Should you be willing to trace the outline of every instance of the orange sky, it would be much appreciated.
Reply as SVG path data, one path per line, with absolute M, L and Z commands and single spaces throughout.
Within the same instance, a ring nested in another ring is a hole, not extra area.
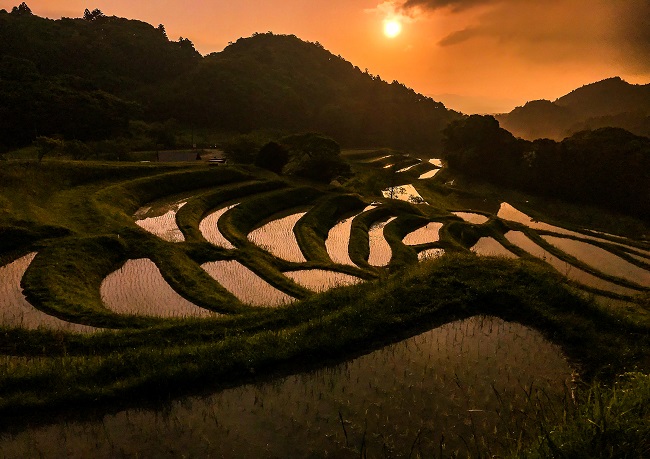
M 445 103 L 448 107 L 468 113 L 500 112 L 507 111 L 530 100 L 544 98 L 553 100 L 582 85 L 617 75 L 632 83 L 649 83 L 650 77 L 650 0 L 547 0 L 543 3 L 524 0 L 281 0 L 215 0 L 95 0 L 91 3 L 79 0 L 27 0 L 27 4 L 35 14 L 52 18 L 82 16 L 84 9 L 100 8 L 105 14 L 143 20 L 154 25 L 164 24 L 170 39 L 189 38 L 202 54 L 221 50 L 230 42 L 257 32 L 292 33 L 305 40 L 318 41 L 328 50 L 388 81 L 397 80 L 418 91 Z M 403 31 L 398 37 L 390 39 L 383 34 L 383 21 L 389 16 L 403 20 Z M 10 10 L 19 0 L 0 0 L 0 8 Z

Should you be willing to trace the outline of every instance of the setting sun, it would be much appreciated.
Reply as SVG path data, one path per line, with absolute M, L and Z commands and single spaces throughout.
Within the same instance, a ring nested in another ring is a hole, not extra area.
M 387 37 L 391 38 L 395 37 L 401 33 L 402 27 L 401 23 L 396 20 L 385 20 L 384 23 L 384 33 Z

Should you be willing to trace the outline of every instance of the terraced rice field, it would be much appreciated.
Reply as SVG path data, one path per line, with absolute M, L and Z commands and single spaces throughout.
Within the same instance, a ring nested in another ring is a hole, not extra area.
M 285 217 L 274 220 L 251 232 L 247 237 L 250 241 L 274 255 L 287 261 L 296 262 L 305 262 L 306 260 L 297 242 L 293 229 L 298 220 L 304 216 L 307 212 L 299 212 Z
M 138 210 L 134 217 L 138 226 L 168 242 L 183 242 L 185 239 L 176 222 L 176 214 L 188 201 L 180 201 L 168 204 L 155 204 L 143 207 Z
M 20 283 L 25 272 L 35 257 L 37 253 L 30 253 L 0 268 L 0 325 L 7 327 L 16 327 L 28 329 L 42 328 L 52 330 L 57 330 L 81 333 L 89 333 L 97 330 L 96 328 L 64 321 L 35 308 L 26 300 Z
M 214 317 L 216 314 L 193 304 L 179 295 L 166 281 L 155 264 L 150 259 L 134 259 L 126 262 L 122 267 L 105 278 L 100 287 L 100 293 L 102 300 L 107 308 L 119 314 L 130 314 L 147 316 L 172 318 L 176 317 Z
M 382 195 L 386 198 L 394 199 L 411 202 L 418 203 L 423 203 L 423 200 L 421 196 L 412 184 L 405 184 L 407 185 L 402 185 L 383 190 L 382 191 Z
M 482 224 L 487 222 L 490 219 L 484 215 L 478 213 L 468 212 L 453 212 L 451 213 L 459 217 L 465 221 L 474 224 Z
M 483 237 L 470 249 L 474 252 L 479 255 L 488 256 L 502 256 L 508 258 L 517 258 L 517 256 L 506 248 L 493 238 L 489 237 Z
M 410 245 L 427 244 L 425 243 L 437 242 L 439 239 L 439 232 L 443 225 L 443 223 L 436 222 L 432 222 L 416 230 L 411 232 L 404 237 L 403 242 L 405 244 Z
M 302 286 L 312 291 L 320 293 L 336 287 L 358 284 L 362 279 L 348 274 L 332 271 L 313 269 L 311 270 L 305 270 L 285 272 L 284 275 L 290 278 Z
M 270 306 L 272 307 L 286 305 L 296 300 L 296 298 L 290 296 L 274 287 L 252 271 L 237 261 L 232 260 L 230 261 L 222 261 L 210 262 L 202 265 L 202 268 L 212 277 L 241 301 L 254 306 Z
M 325 241 L 326 250 L 331 260 L 335 263 L 355 266 L 349 256 L 349 247 L 350 233 L 353 219 L 362 213 L 356 215 L 340 221 L 329 230 L 328 235 Z M 371 204 L 362 211 L 366 212 L 377 207 Z
M 237 203 L 214 211 L 208 215 L 200 222 L 199 229 L 204 238 L 209 242 L 217 246 L 229 249 L 233 249 L 236 247 L 222 235 L 218 228 L 218 221 L 224 213 L 238 205 Z
M 386 266 L 390 261 L 392 254 L 392 250 L 385 238 L 383 232 L 386 225 L 393 221 L 397 217 L 392 217 L 385 221 L 376 223 L 368 230 L 370 253 L 369 251 L 368 263 L 372 266 Z

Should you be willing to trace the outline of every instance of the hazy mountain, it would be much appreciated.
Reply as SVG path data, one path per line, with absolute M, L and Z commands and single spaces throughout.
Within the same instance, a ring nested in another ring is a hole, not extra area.
M 0 10 L 0 145 L 17 146 L 29 143 L 37 136 L 60 134 L 67 138 L 96 139 L 118 135 L 126 129 L 129 120 L 162 121 L 173 119 L 188 127 L 204 127 L 225 131 L 246 132 L 258 129 L 274 129 L 289 132 L 312 130 L 326 133 L 346 145 L 379 145 L 430 150 L 440 144 L 442 128 L 461 114 L 446 109 L 444 105 L 414 91 L 397 82 L 388 83 L 324 49 L 320 44 L 304 42 L 296 37 L 265 33 L 237 40 L 221 52 L 202 57 L 188 39 L 169 41 L 163 26 L 154 27 L 144 22 L 93 14 L 81 19 L 52 20 L 38 17 L 24 9 L 10 13 Z
M 650 84 L 642 85 L 629 84 L 618 77 L 614 77 L 581 87 L 553 102 L 544 100 L 529 102 L 522 107 L 518 107 L 508 114 L 497 115 L 500 125 L 517 136 L 530 140 L 543 137 L 559 140 L 579 131 L 604 127 L 620 127 L 638 135 L 650 136 Z

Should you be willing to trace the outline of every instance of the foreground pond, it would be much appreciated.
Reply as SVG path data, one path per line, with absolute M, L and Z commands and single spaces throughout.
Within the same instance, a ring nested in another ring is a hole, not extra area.
M 71 422 L 31 429 L 15 435 L 4 435 L 0 441 L 0 452 L 6 457 L 157 457 L 359 457 L 362 451 L 369 457 L 433 457 L 443 452 L 445 456 L 473 454 L 475 446 L 486 444 L 494 455 L 506 448 L 507 438 L 537 434 L 534 414 L 541 409 L 548 413 L 560 404 L 571 375 L 571 369 L 558 347 L 550 344 L 537 332 L 517 324 L 490 317 L 475 317 L 454 322 L 333 367 L 225 390 L 206 397 L 192 397 L 171 402 L 158 411 L 130 410 L 108 415 L 93 422 Z

